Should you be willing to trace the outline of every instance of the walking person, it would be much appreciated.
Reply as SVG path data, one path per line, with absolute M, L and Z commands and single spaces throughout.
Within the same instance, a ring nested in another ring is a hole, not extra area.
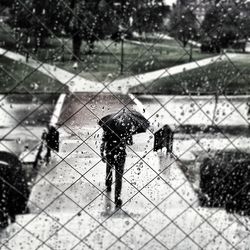
M 114 134 L 116 133 L 110 130 L 109 132 L 105 131 L 103 134 L 101 148 L 100 147 L 102 159 L 106 164 L 106 179 L 105 184 L 107 188 L 107 192 L 111 192 L 111 187 L 113 180 L 113 169 L 115 172 L 115 203 L 117 208 L 120 208 L 122 204 L 121 196 L 122 184 L 122 180 L 124 171 L 124 167 L 126 159 L 126 145 L 132 145 L 132 136 L 128 136 L 128 140 L 125 136 Z
M 149 121 L 136 111 L 132 111 L 124 109 L 119 112 L 103 117 L 98 123 L 104 130 L 100 149 L 102 161 L 106 163 L 106 177 L 105 184 L 107 188 L 107 192 L 111 192 L 111 187 L 113 179 L 113 175 L 112 172 L 115 171 L 115 202 L 116 208 L 120 208 L 122 205 L 121 195 L 122 185 L 122 180 L 124 171 L 124 167 L 126 159 L 126 145 L 132 145 L 133 143 L 132 135 L 135 134 L 145 132 L 149 125 Z
M 46 163 L 49 164 L 51 157 L 51 150 L 53 150 L 57 152 L 59 152 L 59 133 L 54 126 L 50 125 L 49 127 L 48 125 L 48 131 L 46 135 L 44 134 L 43 136 L 46 142 L 47 152 L 45 156 Z
M 248 106 L 247 113 L 247 119 L 250 120 L 250 103 L 248 101 L 247 103 L 247 108 Z
M 44 148 L 45 149 L 47 149 L 47 143 L 46 141 L 48 133 L 47 129 L 44 129 L 41 137 L 41 142 L 38 148 L 38 152 L 36 154 L 35 160 L 33 164 L 33 169 L 38 171 L 39 170 L 40 162 L 41 161 L 46 160 L 46 156 L 43 157 Z
M 171 126 L 167 126 L 165 133 L 166 133 L 166 140 L 167 152 L 167 156 L 171 155 L 169 156 L 171 156 L 173 152 L 173 145 L 174 133 L 170 127 Z
M 172 155 L 173 149 L 173 145 L 174 133 L 170 127 L 169 125 L 164 125 L 163 127 L 154 134 L 155 139 L 154 142 L 154 151 L 156 151 L 160 150 L 164 151 L 164 155 L 165 154 L 165 152 L 167 157 Z
M 25 55 L 26 63 L 30 62 L 29 61 L 29 59 L 30 55 L 28 51 L 26 51 L 26 57 Z

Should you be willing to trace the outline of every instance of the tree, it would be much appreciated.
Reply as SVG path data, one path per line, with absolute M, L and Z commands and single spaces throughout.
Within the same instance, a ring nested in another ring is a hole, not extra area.
M 161 26 L 163 18 L 163 0 L 146 0 L 142 1 L 136 0 L 88 0 L 84 1 L 76 0 L 71 0 L 69 4 L 71 13 L 68 20 L 66 31 L 72 35 L 73 45 L 73 59 L 75 60 L 80 57 L 80 49 L 83 39 L 88 44 L 88 53 L 92 53 L 95 41 L 109 36 L 116 41 L 121 41 L 121 37 L 130 33 L 135 30 L 140 31 L 156 31 Z
M 0 6 L 1 5 L 5 7 L 11 7 L 14 2 L 14 0 L 1 0 Z
M 181 42 L 184 48 L 187 45 L 189 40 L 193 40 L 197 37 L 198 27 L 196 17 L 192 10 L 191 9 L 186 7 L 186 5 L 181 2 L 176 5 L 175 6 L 171 13 L 170 17 L 169 26 L 169 34 L 173 36 L 173 37 Z
M 119 41 L 124 34 L 132 33 L 132 31 L 158 31 L 162 24 L 164 8 L 163 4 L 163 0 L 87 0 L 65 0 L 61 1 L 47 0 L 11 0 L 8 4 L 8 0 L 4 0 L 8 5 L 12 1 L 11 7 L 9 23 L 14 29 L 16 34 L 26 34 L 33 37 L 36 42 L 36 50 L 41 46 L 43 46 L 48 36 L 60 35 L 64 31 L 72 37 L 73 54 L 72 59 L 77 61 L 80 57 L 80 52 L 83 40 L 87 43 L 88 53 L 92 53 L 95 41 L 109 37 Z
M 170 10 L 169 7 L 164 5 L 164 1 L 162 0 L 152 1 L 154 0 L 147 0 L 142 2 L 144 3 L 134 7 L 138 10 L 137 11 L 133 13 L 134 24 L 133 27 L 134 30 L 140 33 L 145 32 L 157 32 L 163 29 L 163 19 L 167 14 Z
M 145 32 L 155 32 L 161 30 L 163 23 L 163 18 L 165 14 L 169 9 L 165 7 L 162 0 L 146 0 L 142 1 L 134 0 L 118 0 L 112 3 L 113 8 L 110 8 L 111 12 L 110 14 L 112 18 L 108 18 L 108 20 L 111 20 L 111 25 L 108 27 L 112 27 L 112 31 L 111 38 L 117 42 L 121 42 L 121 66 L 120 73 L 123 74 L 124 45 L 124 39 L 132 36 L 132 32 L 136 31 L 140 33 Z M 112 0 L 108 2 L 111 4 Z
M 62 1 L 44 0 L 26 0 L 22 1 L 18 0 L 13 0 L 10 10 L 10 17 L 8 23 L 15 31 L 16 35 L 21 36 L 24 34 L 28 41 L 33 36 L 35 43 L 35 48 L 36 52 L 39 47 L 44 46 L 46 38 L 53 35 L 61 33 L 63 25 L 64 19 L 63 14 L 64 12 L 62 7 L 64 7 L 59 3 Z M 19 42 L 19 38 L 16 38 L 17 42 Z
M 81 45 L 83 40 L 86 41 L 88 48 L 88 53 L 92 53 L 94 47 L 94 43 L 96 40 L 103 39 L 105 35 L 104 31 L 106 26 L 109 24 L 108 18 L 110 18 L 107 3 L 107 1 L 103 0 L 88 0 L 84 1 L 76 0 L 71 0 L 69 5 L 65 7 L 69 10 L 66 24 L 65 29 L 72 37 L 73 53 L 72 59 L 77 61 L 80 57 L 80 51 Z
M 250 11 L 247 3 L 243 0 L 238 3 L 230 2 L 231 3 L 224 2 L 220 2 L 213 6 L 208 10 L 206 14 L 203 22 L 201 26 L 202 42 L 207 40 L 210 44 L 211 51 L 215 50 L 219 52 L 221 48 L 227 48 L 231 46 L 233 47 L 240 43 L 244 40 L 246 42 L 249 35 L 250 21 L 249 15 Z

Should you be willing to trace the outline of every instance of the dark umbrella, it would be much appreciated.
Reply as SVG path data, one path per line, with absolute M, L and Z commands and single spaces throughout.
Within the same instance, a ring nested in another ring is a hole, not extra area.
M 134 134 L 146 132 L 146 131 L 150 124 L 148 120 L 140 113 L 136 111 L 132 110 L 124 109 L 120 111 L 121 112 L 111 114 L 106 116 L 101 119 L 98 123 L 104 130 L 113 131 L 119 134 L 123 134 L 132 135 Z

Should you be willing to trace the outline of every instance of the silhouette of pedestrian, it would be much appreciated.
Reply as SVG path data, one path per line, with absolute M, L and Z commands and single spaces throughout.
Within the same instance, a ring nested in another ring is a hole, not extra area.
M 154 151 L 156 151 L 160 149 L 166 148 L 166 150 L 167 156 L 172 153 L 173 149 L 173 143 L 174 133 L 170 127 L 171 126 L 166 125 L 164 126 L 154 134 L 155 136 L 154 147 Z
M 42 138 L 43 137 L 46 141 L 47 151 L 45 158 L 47 165 L 50 161 L 51 157 L 51 150 L 53 150 L 57 152 L 59 151 L 59 133 L 56 129 L 55 127 L 50 125 L 48 128 L 48 130 L 47 134 L 43 134 Z
M 33 163 L 33 169 L 35 170 L 39 170 L 39 164 L 42 159 L 43 161 L 42 152 L 43 154 L 43 149 L 46 147 L 47 150 L 47 145 L 46 138 L 47 140 L 48 131 L 45 129 L 44 128 L 41 138 L 41 143 L 38 148 L 38 151 L 36 155 L 35 160 Z M 47 152 L 46 153 L 47 155 Z
M 250 120 L 250 103 L 248 101 L 247 104 L 248 108 L 247 113 L 247 119 Z
M 26 53 L 26 58 L 25 56 L 26 62 L 27 64 L 29 62 L 29 58 L 30 56 L 28 50 Z
M 106 171 L 106 180 L 107 192 L 111 192 L 112 178 L 112 169 L 116 170 L 115 171 L 115 200 L 116 208 L 120 208 L 122 204 L 121 195 L 122 184 L 122 180 L 124 169 L 125 162 L 126 158 L 126 145 L 132 145 L 133 143 L 132 135 L 146 132 L 150 124 L 148 120 L 140 113 L 134 110 L 129 110 L 124 108 L 118 112 L 104 116 L 98 123 L 104 130 L 100 149 L 101 153 L 102 159 L 107 164 Z
M 112 170 L 115 169 L 115 200 L 116 208 L 120 208 L 122 204 L 121 196 L 122 182 L 126 157 L 126 145 L 133 145 L 132 136 L 119 135 L 112 131 L 105 130 L 103 134 L 101 147 L 100 148 L 102 158 L 103 162 L 106 162 L 106 181 L 105 183 L 107 188 L 107 192 L 111 192 L 111 188 L 113 177 Z

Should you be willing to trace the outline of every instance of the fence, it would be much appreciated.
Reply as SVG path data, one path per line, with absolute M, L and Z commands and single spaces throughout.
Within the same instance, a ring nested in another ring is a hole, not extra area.
M 33 1 L 14 0 L 12 4 L 3 3 L 0 9 L 8 17 L 0 28 L 1 59 L 0 76 L 0 116 L 1 150 L 18 155 L 27 143 L 32 146 L 31 154 L 42 141 L 42 131 L 52 120 L 60 134 L 60 150 L 52 152 L 51 162 L 38 169 L 29 197 L 28 208 L 29 213 L 17 215 L 15 223 L 9 217 L 9 225 L 0 232 L 1 249 L 150 249 L 247 249 L 249 245 L 249 216 L 248 201 L 249 186 L 248 173 L 249 165 L 248 74 L 248 55 L 221 52 L 219 56 L 203 54 L 192 40 L 184 47 L 180 35 L 178 40 L 163 33 L 158 22 L 148 36 L 132 36 L 138 27 L 134 15 L 148 6 L 133 6 L 133 0 L 125 5 L 101 1 L 95 6 L 83 1 L 58 1 L 54 3 L 47 1 L 41 6 Z M 116 132 L 114 123 L 103 122 L 109 126 L 110 133 L 102 138 L 103 130 L 97 121 L 109 114 L 114 114 L 108 118 L 117 121 L 124 109 L 131 115 L 137 109 L 151 124 L 145 132 L 143 121 L 139 119 L 137 131 L 127 120 Z M 191 31 L 198 25 L 202 34 L 201 17 L 192 21 L 197 24 L 183 24 L 184 15 L 171 26 L 167 33 Z M 183 8 L 196 14 L 208 6 L 201 1 L 196 5 Z M 248 12 L 247 6 L 230 1 L 231 10 Z M 213 39 L 218 26 L 214 26 L 203 36 Z M 191 60 L 196 66 L 189 70 L 182 67 Z M 153 16 L 160 9 L 151 7 L 147 13 Z M 217 3 L 222 12 L 226 10 L 225 3 Z M 141 28 L 148 26 L 158 20 L 148 20 Z M 23 195 L 11 182 L 8 187 Z M 235 24 L 233 12 L 229 12 L 228 18 Z M 7 208 L 1 207 L 1 213 L 8 217 Z M 177 67 L 174 74 L 166 75 L 172 67 Z M 187 33 L 188 40 L 196 39 L 192 33 Z M 148 82 L 146 78 L 151 72 L 155 77 Z M 169 154 L 158 152 L 166 146 Z M 177 1 L 176 7 L 181 14 L 181 3 Z M 114 18 L 123 24 L 115 26 Z M 172 19 L 171 14 L 164 13 L 165 17 Z M 111 13 L 118 15 L 107 20 Z M 115 33 L 115 39 L 110 35 L 111 30 Z M 165 72 L 157 75 L 159 68 Z M 239 197 L 244 197 L 241 206 Z M 200 65 L 198 61 L 208 59 Z M 165 130 L 171 126 L 171 133 Z M 130 129 L 125 133 L 124 126 Z M 211 161 L 215 164 L 204 164 Z M 105 157 L 105 149 L 109 154 Z

